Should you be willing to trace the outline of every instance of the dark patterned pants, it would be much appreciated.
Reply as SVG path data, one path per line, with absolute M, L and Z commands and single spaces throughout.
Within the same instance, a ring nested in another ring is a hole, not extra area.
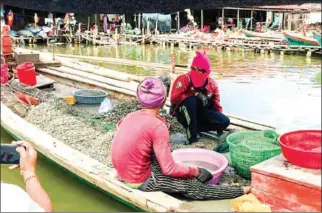
M 238 197 L 243 195 L 243 189 L 239 187 L 231 187 L 212 185 L 204 184 L 200 182 L 195 178 L 191 179 L 184 179 L 174 178 L 167 176 L 163 175 L 161 169 L 157 160 L 155 156 L 152 156 L 152 173 L 150 178 L 140 188 L 140 190 L 148 192 L 159 191 L 170 194 L 174 194 L 181 195 L 189 199 L 198 200 L 210 200 L 229 199 Z

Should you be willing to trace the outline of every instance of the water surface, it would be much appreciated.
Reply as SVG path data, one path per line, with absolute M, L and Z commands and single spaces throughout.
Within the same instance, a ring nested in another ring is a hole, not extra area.
M 277 53 L 267 54 L 256 54 L 252 52 L 243 52 L 236 49 L 229 52 L 207 47 L 201 48 L 206 50 L 211 60 L 212 64 L 213 75 L 218 83 L 221 91 L 221 100 L 225 113 L 241 117 L 274 126 L 281 130 L 302 129 L 310 128 L 321 129 L 321 57 L 306 57 L 303 55 L 286 55 L 282 56 Z M 185 48 L 174 48 L 148 45 L 142 46 L 89 46 L 57 45 L 57 51 L 59 53 L 88 56 L 92 56 L 111 57 L 158 63 L 170 64 L 170 57 L 171 53 L 175 54 L 177 64 L 189 64 L 196 51 Z M 148 76 L 159 75 L 165 72 L 170 72 L 166 69 L 153 69 L 140 66 L 132 66 L 118 65 L 92 61 L 90 62 L 108 68 L 139 75 Z M 43 51 L 51 51 L 52 47 L 42 46 L 27 47 Z

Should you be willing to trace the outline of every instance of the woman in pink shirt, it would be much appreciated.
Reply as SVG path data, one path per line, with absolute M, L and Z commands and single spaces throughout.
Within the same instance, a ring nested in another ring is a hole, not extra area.
M 142 106 L 141 110 L 129 114 L 118 123 L 112 146 L 112 161 L 114 166 L 118 173 L 118 179 L 131 187 L 139 189 L 143 191 L 161 191 L 171 194 L 180 194 L 188 198 L 201 200 L 206 199 L 225 199 L 234 198 L 250 192 L 250 187 L 240 188 L 242 187 L 225 187 L 207 184 L 213 177 L 206 169 L 194 167 L 188 167 L 181 164 L 177 164 L 173 159 L 170 148 L 169 125 L 164 119 L 158 116 L 160 109 L 164 106 L 167 96 L 165 87 L 160 79 L 152 78 L 147 78 L 138 86 L 137 93 L 137 99 Z

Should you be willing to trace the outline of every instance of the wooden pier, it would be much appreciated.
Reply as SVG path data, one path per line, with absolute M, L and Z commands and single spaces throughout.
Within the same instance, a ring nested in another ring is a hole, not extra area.
M 165 46 L 183 46 L 189 48 L 199 48 L 205 46 L 213 47 L 229 51 L 233 49 L 239 49 L 243 51 L 253 51 L 257 53 L 269 53 L 272 51 L 276 51 L 282 54 L 287 53 L 305 53 L 308 57 L 315 53 L 320 54 L 322 53 L 321 46 L 291 46 L 287 44 L 285 40 L 281 39 L 274 39 L 252 38 L 232 38 L 225 40 L 213 40 L 205 41 L 199 40 L 192 38 L 173 36 L 153 36 L 150 40 L 151 43 L 157 44 Z

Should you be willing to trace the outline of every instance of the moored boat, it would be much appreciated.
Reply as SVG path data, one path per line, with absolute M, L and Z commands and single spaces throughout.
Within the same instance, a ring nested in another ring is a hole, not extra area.
M 319 42 L 316 40 L 315 39 L 304 36 L 297 34 L 289 32 L 283 32 L 285 38 L 290 46 L 319 46 Z
M 108 194 L 127 205 L 136 209 L 147 211 L 155 211 L 159 212 L 170 211 L 180 212 L 201 211 L 213 211 L 218 201 L 188 201 L 179 199 L 161 192 L 152 192 L 147 193 L 127 187 L 126 185 L 116 179 L 115 170 L 99 162 L 72 148 L 56 138 L 19 116 L 3 103 L 1 103 L 1 126 L 16 137 L 14 138 L 30 141 L 38 151 L 42 153 L 45 157 L 54 162 L 88 183 Z M 118 85 L 112 85 L 118 83 L 115 79 L 109 79 L 101 77 L 100 82 L 94 78 L 94 74 L 88 75 L 86 79 L 79 75 L 73 74 L 71 70 L 68 74 L 64 73 L 64 69 L 51 70 L 50 68 L 38 69 L 39 72 L 53 79 L 57 82 L 79 88 L 97 88 L 106 90 L 112 94 L 118 94 L 113 97 L 132 98 L 135 96 L 135 92 L 129 92 L 133 87 L 127 87 L 136 83 L 130 81 L 127 85 L 123 82 L 122 88 Z M 257 130 L 270 129 L 272 127 L 232 116 L 230 116 L 233 126 L 240 129 L 248 129 Z
M 275 33 L 262 33 L 245 30 L 242 30 L 242 31 L 246 37 L 256 37 L 266 39 L 283 39 L 283 36 L 279 34 Z

